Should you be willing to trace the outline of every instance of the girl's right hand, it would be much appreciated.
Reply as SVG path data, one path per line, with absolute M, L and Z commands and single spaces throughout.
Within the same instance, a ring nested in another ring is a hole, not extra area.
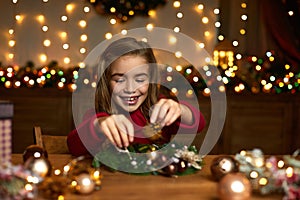
M 104 134 L 112 143 L 120 148 L 124 147 L 128 147 L 130 142 L 133 142 L 134 138 L 134 129 L 133 125 L 124 115 L 120 114 L 118 115 L 112 115 L 104 117 L 98 118 L 97 120 L 100 130 L 100 132 Z

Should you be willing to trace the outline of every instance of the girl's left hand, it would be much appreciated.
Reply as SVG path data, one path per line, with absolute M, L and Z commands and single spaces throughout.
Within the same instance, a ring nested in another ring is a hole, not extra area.
M 153 107 L 150 114 L 150 122 L 153 123 L 159 123 L 162 127 L 167 126 L 168 126 L 178 119 L 177 118 L 181 116 L 182 110 L 181 105 L 177 102 L 171 99 L 160 99 Z

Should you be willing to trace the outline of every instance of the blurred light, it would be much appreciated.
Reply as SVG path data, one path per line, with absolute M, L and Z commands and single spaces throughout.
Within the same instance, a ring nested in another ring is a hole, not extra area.
M 124 29 L 121 31 L 122 36 L 123 35 L 127 35 L 128 31 Z
M 176 17 L 180 19 L 183 18 L 183 13 L 182 12 L 178 12 L 176 16 L 178 16 Z
M 202 4 L 198 4 L 197 8 L 200 10 L 203 10 L 204 9 L 204 5 Z
M 223 35 L 219 35 L 218 38 L 219 41 L 223 41 L 225 39 Z
M 146 29 L 149 31 L 153 30 L 154 27 L 153 24 L 150 23 L 146 25 Z
M 117 20 L 113 18 L 111 19 L 110 20 L 110 24 L 112 24 L 113 25 L 117 23 Z
M 72 12 L 75 6 L 73 5 L 75 4 L 69 3 L 71 4 L 67 4 L 66 7 L 66 11 L 68 12 Z
M 221 27 L 221 22 L 217 21 L 216 23 L 215 21 L 215 27 L 217 28 Z
M 235 41 L 232 42 L 232 45 L 236 47 L 237 46 L 239 45 L 239 42 L 235 40 Z
M 244 13 L 241 17 L 242 20 L 245 21 L 247 20 L 247 15 L 245 14 Z
M 60 36 L 62 39 L 66 39 L 67 37 L 67 33 L 66 32 L 62 32 L 61 31 Z
M 51 41 L 49 39 L 45 39 L 43 43 L 43 44 L 45 47 L 49 47 L 51 45 Z
M 175 57 L 180 58 L 182 57 L 182 53 L 180 51 L 176 51 L 175 53 Z
M 43 54 L 42 53 L 39 57 L 41 62 L 46 62 L 47 60 L 47 55 Z
M 39 21 L 40 23 L 44 23 L 45 19 L 44 15 L 39 15 L 36 17 L 37 21 Z
M 14 33 L 14 29 L 9 29 L 8 33 L 11 35 Z
M 209 20 L 207 17 L 203 17 L 202 20 L 203 23 L 206 24 L 210 21 Z
M 85 28 L 87 26 L 87 22 L 85 20 L 81 20 L 79 21 L 79 25 L 81 28 Z
M 109 32 L 105 34 L 105 38 L 107 39 L 111 39 L 112 37 L 112 33 Z
M 43 32 L 47 32 L 49 28 L 47 27 L 49 26 L 44 25 L 43 27 L 42 25 L 42 30 Z
M 71 60 L 70 59 L 69 57 L 65 57 L 64 59 L 64 63 L 67 64 L 69 64 Z
M 8 45 L 11 47 L 15 46 L 15 42 L 16 44 L 15 40 L 9 40 Z
M 242 2 L 241 7 L 245 9 L 246 7 L 247 9 L 247 4 L 245 3 L 243 3 Z
M 87 6 L 86 5 L 83 9 L 84 12 L 86 13 L 90 12 L 90 8 Z
M 68 18 L 66 15 L 62 15 L 64 16 L 61 16 L 61 21 L 65 22 L 66 20 L 67 22 Z
M 213 12 L 214 12 L 214 14 L 218 15 L 220 12 L 221 11 L 217 8 L 215 8 Z
M 68 43 L 64 43 L 62 47 L 64 47 L 62 48 L 66 50 L 69 49 L 69 44 Z
M 176 33 L 180 32 L 180 28 L 176 26 L 176 27 L 173 28 L 174 32 L 176 32 Z
M 148 14 L 150 17 L 155 17 L 156 15 L 156 11 L 154 10 L 150 10 L 149 9 Z
M 205 44 L 204 43 L 200 43 L 197 45 L 201 48 L 204 48 L 205 46 Z
M 80 50 L 79 50 L 81 54 L 87 53 L 86 52 L 86 48 L 80 48 Z
M 174 1 L 173 3 L 173 7 L 178 8 L 182 5 L 181 4 L 180 1 Z
M 183 67 L 180 65 L 178 65 L 174 68 L 178 71 L 182 71 Z
M 289 16 L 293 16 L 294 14 L 294 12 L 292 11 L 288 11 Z
M 111 13 L 115 13 L 116 12 L 116 8 L 115 7 L 111 7 L 110 10 Z
M 80 40 L 84 42 L 87 41 L 87 37 L 88 38 L 86 34 L 82 34 L 80 37 Z
M 173 36 L 170 36 L 169 39 L 169 43 L 171 44 L 175 44 L 177 42 L 177 38 Z
M 246 30 L 244 29 L 240 29 L 240 33 L 241 35 L 245 35 L 246 34 Z

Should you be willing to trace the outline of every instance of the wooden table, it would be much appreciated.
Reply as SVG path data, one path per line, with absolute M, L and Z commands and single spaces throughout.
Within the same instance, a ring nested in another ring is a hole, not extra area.
M 199 200 L 219 200 L 217 192 L 217 182 L 213 181 L 210 171 L 210 163 L 215 156 L 209 155 L 204 158 L 205 165 L 202 170 L 195 174 L 191 175 L 181 176 L 177 178 L 172 178 L 168 177 L 151 175 L 147 176 L 133 175 L 126 174 L 119 172 L 111 172 L 103 170 L 102 188 L 100 190 L 88 195 L 82 195 L 70 193 L 65 195 L 65 200 L 74 200 L 78 199 L 83 200 L 147 200 Z M 54 168 L 58 168 L 62 169 L 62 167 L 72 160 L 71 155 L 55 154 L 50 154 L 49 159 Z M 278 194 L 263 196 L 254 193 L 250 199 L 257 200 L 271 200 L 282 199 L 283 196 Z M 22 164 L 22 154 L 13 154 L 12 159 L 13 164 Z

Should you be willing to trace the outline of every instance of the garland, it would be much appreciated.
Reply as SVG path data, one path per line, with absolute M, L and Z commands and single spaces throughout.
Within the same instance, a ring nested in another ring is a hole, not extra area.
M 202 157 L 198 155 L 198 152 L 195 146 L 183 146 L 178 144 L 172 143 L 169 148 L 161 153 L 157 153 L 158 150 L 163 150 L 166 145 L 144 144 L 134 144 L 129 146 L 126 150 L 122 150 L 117 148 L 113 145 L 107 144 L 104 151 L 97 154 L 94 158 L 94 166 L 103 165 L 107 167 L 112 171 L 123 171 L 127 169 L 134 169 L 127 173 L 133 173 L 131 174 L 158 175 L 162 175 L 174 177 L 195 173 L 197 171 L 202 169 L 203 164 Z M 161 169 L 157 169 L 157 167 L 165 163 L 170 163 Z M 148 155 L 144 155 L 148 153 Z

